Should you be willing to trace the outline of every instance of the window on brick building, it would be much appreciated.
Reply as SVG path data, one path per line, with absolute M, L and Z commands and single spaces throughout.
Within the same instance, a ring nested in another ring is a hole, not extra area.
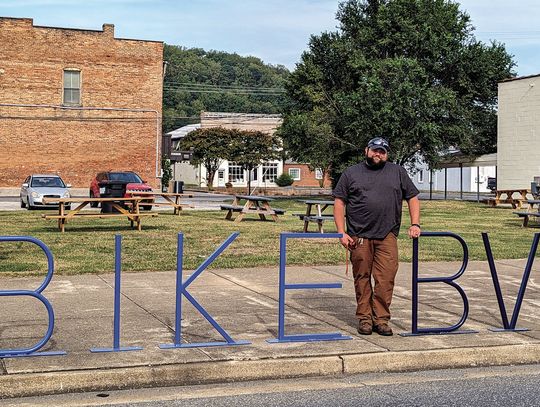
M 323 179 L 323 173 L 322 169 L 318 168 L 316 168 L 315 171 L 315 177 L 318 181 L 319 180 Z
M 80 90 L 80 83 L 81 85 L 80 76 L 80 71 L 76 70 L 69 70 L 64 70 L 63 87 L 63 103 L 67 105 L 81 105 Z
M 296 181 L 301 179 L 301 175 L 300 170 L 299 168 L 289 168 L 288 173 L 289 171 L 289 174 L 292 178 L 293 180 L 297 180 Z

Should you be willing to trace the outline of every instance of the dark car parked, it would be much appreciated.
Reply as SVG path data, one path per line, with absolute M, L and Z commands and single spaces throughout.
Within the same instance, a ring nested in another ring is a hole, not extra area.
M 494 193 L 496 192 L 497 188 L 496 178 L 494 177 L 488 177 L 487 180 L 487 188 L 490 189 L 491 192 Z
M 91 198 L 108 197 L 129 197 L 134 192 L 152 192 L 152 188 L 137 174 L 131 171 L 110 171 L 98 173 L 91 182 L 89 191 L 89 195 Z M 150 198 L 147 200 L 142 201 L 143 205 L 141 207 L 145 209 L 151 209 L 154 198 Z M 98 206 L 98 202 L 92 202 L 91 206 L 96 207 Z M 151 205 L 144 205 L 145 202 Z

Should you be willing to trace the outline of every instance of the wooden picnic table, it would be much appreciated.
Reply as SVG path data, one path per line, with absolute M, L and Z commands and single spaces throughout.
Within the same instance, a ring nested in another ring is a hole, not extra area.
M 306 212 L 303 214 L 293 214 L 299 217 L 304 223 L 303 231 L 304 233 L 308 232 L 308 227 L 311 222 L 317 223 L 319 233 L 324 233 L 323 225 L 324 221 L 329 220 L 334 220 L 333 214 L 324 213 L 326 209 L 334 206 L 334 200 L 301 200 L 300 202 L 306 203 Z
M 147 216 L 157 216 L 157 214 L 149 212 L 143 213 L 140 212 L 140 204 L 142 200 L 147 199 L 147 197 L 137 196 L 125 198 L 43 198 L 43 203 L 58 203 L 59 210 L 58 215 L 51 215 L 43 214 L 42 217 L 46 219 L 58 219 L 58 227 L 62 233 L 65 231 L 65 225 L 68 220 L 86 218 L 102 218 L 127 217 L 130 221 L 133 228 L 135 223 L 138 231 L 142 230 L 141 222 L 141 218 Z M 82 209 L 94 202 L 110 204 L 114 212 L 96 213 L 98 212 L 85 212 L 81 213 Z M 78 204 L 77 206 L 66 210 L 65 205 Z
M 527 189 L 519 188 L 514 189 L 498 190 L 497 189 L 495 198 L 489 199 L 488 204 L 495 206 L 505 203 L 507 204 L 511 204 L 514 209 L 518 208 L 522 208 L 524 203 L 527 202 L 527 195 L 530 191 Z M 517 193 L 521 196 L 517 199 L 512 196 Z M 503 195 L 505 198 L 503 199 Z
M 183 207 L 193 207 L 193 205 L 186 204 L 182 204 L 180 201 L 181 198 L 191 198 L 194 196 L 191 194 L 160 192 L 133 191 L 130 191 L 131 196 L 141 196 L 146 198 L 150 197 L 154 198 L 153 202 L 151 204 L 145 202 L 145 205 L 152 206 L 172 206 L 174 209 L 173 213 L 178 216 Z M 154 199 L 158 197 L 161 197 L 165 199 L 165 202 L 158 202 Z
M 248 214 L 257 214 L 261 220 L 266 220 L 266 216 L 270 216 L 274 221 L 278 221 L 278 215 L 282 215 L 285 211 L 282 209 L 271 207 L 270 202 L 274 199 L 269 197 L 254 195 L 235 195 L 234 199 L 231 205 L 221 205 L 221 210 L 226 210 L 227 212 L 225 219 L 231 220 L 234 212 L 239 212 L 233 222 L 239 222 Z
M 529 206 L 527 211 L 514 211 L 513 213 L 523 218 L 522 226 L 527 227 L 529 223 L 530 219 L 540 220 L 540 200 L 532 199 L 534 200 L 526 200 Z

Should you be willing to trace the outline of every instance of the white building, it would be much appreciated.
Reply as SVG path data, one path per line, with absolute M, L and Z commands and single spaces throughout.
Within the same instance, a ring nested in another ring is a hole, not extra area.
M 174 150 L 183 136 L 199 128 L 224 127 L 222 128 L 255 131 L 259 131 L 267 133 L 274 133 L 282 122 L 281 115 L 236 113 L 202 112 L 201 117 L 201 123 L 188 125 L 167 133 L 171 138 Z M 251 179 L 251 188 L 276 187 L 275 180 L 283 171 L 283 162 L 279 160 L 273 160 L 263 163 L 249 174 L 235 163 L 223 160 L 213 180 L 213 187 L 224 187 L 227 182 L 231 183 L 233 187 L 248 187 L 248 175 Z M 176 162 L 173 167 L 173 178 L 188 184 L 207 187 L 207 175 L 204 166 L 194 166 L 186 162 Z
M 514 78 L 503 81 L 498 84 L 498 135 L 497 140 L 498 152 L 497 156 L 498 168 L 498 190 L 524 188 L 529 189 L 534 178 L 540 175 L 540 74 L 536 75 Z
M 417 173 L 411 176 L 414 183 L 417 188 L 422 191 L 430 191 L 430 182 L 432 179 L 432 191 L 465 192 L 490 192 L 487 183 L 490 177 L 495 178 L 497 173 L 496 167 L 497 163 L 497 159 L 496 154 L 490 154 L 481 156 L 473 160 L 454 153 L 450 158 L 446 159 L 442 164 L 443 169 L 430 171 L 426 164 L 422 164 Z

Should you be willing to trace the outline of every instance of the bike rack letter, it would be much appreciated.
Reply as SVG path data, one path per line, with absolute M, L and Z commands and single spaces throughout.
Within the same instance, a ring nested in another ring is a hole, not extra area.
M 507 313 L 502 294 L 490 244 L 488 234 L 484 232 L 482 236 L 490 270 L 496 294 L 503 325 L 503 329 L 489 329 L 493 331 L 527 331 L 527 328 L 516 328 L 517 321 L 531 271 L 540 239 L 540 233 L 535 233 L 525 269 L 512 315 L 510 323 L 508 321 Z
M 175 336 L 173 344 L 165 344 L 159 345 L 160 349 L 183 348 L 205 347 L 218 346 L 232 346 L 249 344 L 252 342 L 244 341 L 235 341 L 212 317 L 195 299 L 187 290 L 188 286 L 229 246 L 238 236 L 240 232 L 233 232 L 215 251 L 215 252 L 202 263 L 185 282 L 182 281 L 183 261 L 183 233 L 178 234 L 177 261 L 176 290 Z M 222 336 L 227 342 L 190 343 L 182 344 L 181 338 L 182 300 L 183 295 Z
M 345 336 L 340 333 L 309 334 L 299 335 L 285 335 L 285 290 L 301 289 L 342 288 L 342 283 L 302 284 L 286 284 L 286 245 L 287 239 L 298 238 L 339 238 L 343 235 L 339 233 L 280 233 L 280 259 L 279 282 L 279 299 L 278 334 L 278 338 L 266 340 L 270 343 L 299 342 L 318 341 L 345 340 L 353 339 L 351 337 Z
M 28 348 L 10 349 L 0 349 L 0 358 L 12 357 L 35 356 L 43 356 L 64 355 L 67 353 L 63 351 L 35 352 L 46 344 L 52 335 L 54 327 L 54 312 L 52 306 L 45 296 L 42 295 L 43 290 L 47 287 L 51 280 L 54 272 L 54 262 L 52 254 L 50 250 L 41 240 L 28 236 L 0 236 L 0 242 L 27 242 L 32 243 L 40 247 L 47 257 L 48 269 L 47 274 L 42 284 L 35 290 L 0 290 L 0 297 L 6 297 L 29 296 L 35 298 L 43 303 L 48 313 L 48 328 L 44 337 L 37 343 L 33 346 Z
M 448 277 L 430 277 L 418 278 L 418 238 L 413 239 L 412 279 L 412 328 L 410 333 L 402 333 L 401 336 L 415 336 L 431 334 L 456 334 L 477 333 L 477 331 L 457 331 L 458 328 L 462 326 L 468 317 L 469 307 L 467 296 L 461 287 L 453 281 L 464 275 L 468 261 L 468 248 L 466 243 L 459 235 L 449 232 L 422 232 L 420 237 L 450 237 L 459 241 L 463 249 L 463 259 L 461 269 L 455 274 Z M 418 283 L 434 283 L 436 282 L 442 282 L 451 286 L 458 291 L 463 301 L 464 309 L 462 316 L 459 322 L 449 327 L 440 327 L 418 328 Z

